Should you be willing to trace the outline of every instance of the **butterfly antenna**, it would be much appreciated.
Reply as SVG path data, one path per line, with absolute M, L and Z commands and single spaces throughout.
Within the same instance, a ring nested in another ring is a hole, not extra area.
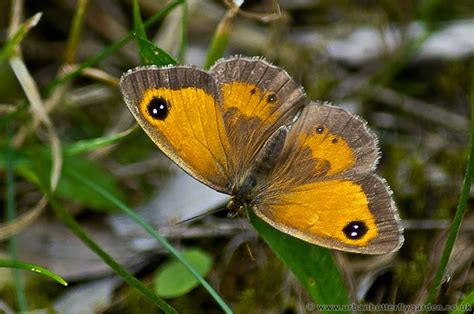
M 252 248 L 251 248 L 248 240 L 245 240 L 245 245 L 251 260 L 256 261 L 256 259 L 252 252 Z M 240 211 L 238 215 L 247 219 L 247 221 L 250 221 L 248 210 L 252 210 L 250 209 L 245 209 L 247 210 Z M 242 223 L 242 221 L 240 221 L 242 231 L 243 230 L 246 229 L 245 228 Z
M 226 209 L 226 206 L 223 206 L 207 212 L 182 220 L 174 224 L 176 225 L 180 225 L 191 222 L 197 220 L 198 220 L 204 217 L 215 213 Z
M 249 255 L 252 260 L 252 261 L 256 261 L 256 259 L 253 254 L 250 246 L 248 241 L 245 242 L 247 250 Z

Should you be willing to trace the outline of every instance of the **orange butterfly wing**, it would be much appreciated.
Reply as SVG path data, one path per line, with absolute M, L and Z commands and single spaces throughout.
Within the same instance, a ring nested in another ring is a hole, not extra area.
M 281 126 L 291 123 L 295 115 L 307 101 L 302 88 L 282 69 L 272 65 L 261 59 L 255 58 L 236 57 L 219 61 L 213 66 L 209 73 L 217 79 L 222 99 L 222 111 L 229 141 L 232 152 L 230 156 L 233 165 L 232 176 L 236 184 L 248 175 L 255 157 L 268 138 Z
M 124 74 L 120 83 L 125 102 L 140 125 L 148 135 L 166 155 L 192 176 L 218 191 L 231 194 L 233 186 L 245 178 L 251 169 L 253 159 L 268 137 L 281 125 L 289 123 L 305 102 L 304 93 L 285 71 L 260 59 L 237 57 L 219 61 L 209 72 L 194 67 L 184 66 L 162 67 L 148 66 L 135 69 Z M 149 113 L 153 104 L 166 106 L 166 117 L 156 119 Z
M 226 187 L 229 176 L 229 161 L 228 156 L 230 148 L 223 118 L 219 107 L 220 95 L 215 79 L 205 71 L 192 67 L 182 66 L 158 68 L 153 66 L 137 68 L 123 75 L 120 84 L 125 101 L 130 110 L 140 125 L 160 149 L 171 159 L 192 176 L 218 191 L 229 192 Z
M 371 254 L 385 253 L 398 249 L 403 241 L 397 213 L 388 188 L 384 181 L 373 173 L 379 155 L 375 138 L 369 131 L 363 121 L 341 108 L 321 104 L 311 103 L 303 111 L 297 122 L 291 127 L 277 165 L 268 179 L 269 186 L 259 197 L 254 207 L 256 214 L 268 223 L 281 231 L 310 242 L 323 246 Z

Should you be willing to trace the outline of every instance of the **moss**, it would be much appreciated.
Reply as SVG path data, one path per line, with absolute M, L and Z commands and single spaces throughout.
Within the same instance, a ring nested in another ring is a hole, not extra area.
M 395 279 L 399 286 L 397 300 L 406 300 L 407 303 L 414 302 L 417 295 L 418 295 L 420 287 L 422 286 L 425 280 L 429 265 L 429 261 L 425 253 L 419 251 L 413 254 L 413 258 L 402 263 L 397 264 L 395 268 Z
M 115 303 L 105 311 L 102 313 L 111 313 L 138 314 L 161 313 L 157 307 L 144 296 L 135 289 L 130 286 L 126 285 L 118 292 L 118 299 L 119 301 Z
M 40 308 L 45 310 L 49 313 L 54 313 L 53 307 L 54 301 L 59 295 L 65 291 L 65 287 L 42 276 L 35 274 L 30 274 L 24 287 L 28 306 L 31 309 L 36 309 Z M 12 309 L 17 310 L 16 295 L 15 288 L 12 283 L 7 283 L 4 287 L 0 289 L 0 296 L 2 297 L 2 301 L 9 305 Z
M 16 300 L 15 287 L 11 284 L 13 283 L 6 283 L 0 290 L 0 294 L 2 297 L 2 301 L 4 302 L 13 309 L 16 309 Z

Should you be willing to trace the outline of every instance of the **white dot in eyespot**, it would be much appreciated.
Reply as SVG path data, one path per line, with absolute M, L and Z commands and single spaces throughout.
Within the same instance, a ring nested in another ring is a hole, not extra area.
M 153 114 L 158 114 L 158 110 L 155 108 L 153 108 Z M 160 108 L 161 108 L 161 107 L 160 106 Z
M 159 109 L 163 110 L 165 108 L 163 104 L 160 104 L 160 105 Z
M 359 234 L 356 232 L 352 232 L 351 235 L 353 237 L 357 236 Z
M 358 226 L 357 224 L 353 226 L 354 229 L 358 229 L 359 228 L 359 224 Z

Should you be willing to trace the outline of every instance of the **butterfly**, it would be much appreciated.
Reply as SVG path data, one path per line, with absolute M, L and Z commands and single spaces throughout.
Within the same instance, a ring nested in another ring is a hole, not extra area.
M 403 229 L 389 187 L 374 171 L 380 155 L 376 136 L 366 127 L 366 122 L 347 111 L 331 104 L 308 100 L 302 87 L 295 82 L 286 71 L 259 58 L 238 56 L 220 60 L 208 71 L 192 66 L 181 65 L 160 67 L 154 66 L 137 67 L 123 74 L 120 81 L 121 92 L 130 111 L 144 131 L 167 156 L 191 176 L 215 190 L 232 196 L 228 206 L 232 212 L 247 206 L 261 219 L 280 231 L 305 241 L 329 248 L 358 253 L 381 254 L 398 250 L 403 242 Z

